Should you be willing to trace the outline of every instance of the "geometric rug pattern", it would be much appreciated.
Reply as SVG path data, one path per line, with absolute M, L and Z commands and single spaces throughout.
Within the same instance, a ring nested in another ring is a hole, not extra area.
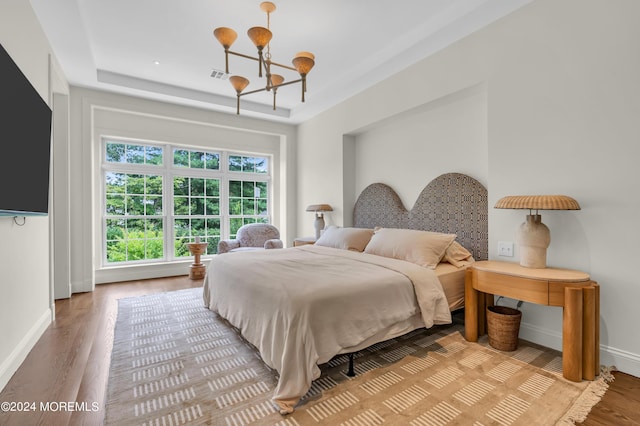
M 111 362 L 104 421 L 106 425 L 373 425 L 539 425 L 572 424 L 573 420 L 581 421 L 606 390 L 610 374 L 603 372 L 596 381 L 576 383 L 565 380 L 561 375 L 562 360 L 559 352 L 522 341 L 515 352 L 503 352 L 493 349 L 483 338 L 477 343 L 467 342 L 462 335 L 464 326 L 457 324 L 420 329 L 406 335 L 378 344 L 354 354 L 356 377 L 347 377 L 348 355 L 342 355 L 321 366 L 322 374 L 291 415 L 281 416 L 270 401 L 277 382 L 277 373 L 266 366 L 253 346 L 244 341 L 233 327 L 203 305 L 201 288 L 120 299 Z

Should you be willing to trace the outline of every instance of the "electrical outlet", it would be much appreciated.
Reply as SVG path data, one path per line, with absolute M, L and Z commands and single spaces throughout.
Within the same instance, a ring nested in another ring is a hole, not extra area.
M 512 257 L 514 256 L 513 251 L 513 242 L 505 241 L 499 241 L 498 244 L 498 255 L 504 257 Z

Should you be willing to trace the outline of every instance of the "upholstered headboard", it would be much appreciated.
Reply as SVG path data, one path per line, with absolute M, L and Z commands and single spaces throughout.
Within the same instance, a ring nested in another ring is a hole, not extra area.
M 413 229 L 457 234 L 457 241 L 470 251 L 476 260 L 488 260 L 488 207 L 487 190 L 481 183 L 469 176 L 458 173 L 446 173 L 432 180 L 421 192 L 413 208 L 409 211 L 405 208 L 396 192 L 390 186 L 380 183 L 374 183 L 365 188 L 359 196 L 354 207 L 354 226 L 365 228 L 383 227 Z

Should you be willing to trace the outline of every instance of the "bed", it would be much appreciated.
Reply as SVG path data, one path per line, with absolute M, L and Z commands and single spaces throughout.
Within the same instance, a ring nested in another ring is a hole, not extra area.
M 487 190 L 475 179 L 459 173 L 448 173 L 437 178 L 425 186 L 412 210 L 406 210 L 392 188 L 380 183 L 372 184 L 362 192 L 354 205 L 354 227 L 327 229 L 316 244 L 276 250 L 230 253 L 214 257 L 208 265 L 203 294 L 205 305 L 237 328 L 244 338 L 258 349 L 264 362 L 279 373 L 278 382 L 272 400 L 282 414 L 290 413 L 320 374 L 319 366 L 338 354 L 351 353 L 418 328 L 451 323 L 451 311 L 461 308 L 464 300 L 464 268 L 473 261 L 487 258 Z

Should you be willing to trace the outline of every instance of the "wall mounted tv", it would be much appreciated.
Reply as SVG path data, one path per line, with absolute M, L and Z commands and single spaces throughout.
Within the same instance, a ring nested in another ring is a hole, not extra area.
M 52 111 L 12 59 L 2 45 L 0 45 L 0 216 L 24 216 L 47 215 L 49 206 L 49 177 L 51 145 L 51 131 Z

